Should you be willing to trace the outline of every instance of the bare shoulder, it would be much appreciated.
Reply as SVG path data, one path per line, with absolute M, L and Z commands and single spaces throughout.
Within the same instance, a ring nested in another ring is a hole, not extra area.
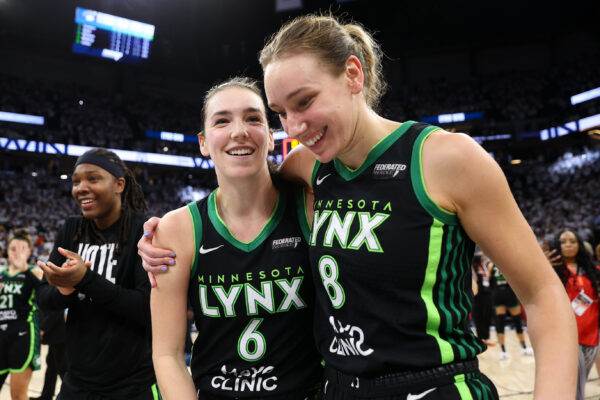
M 191 217 L 186 205 L 183 207 L 170 211 L 161 218 L 157 226 L 153 243 L 156 247 L 157 244 L 168 247 L 174 243 L 180 243 L 183 238 L 190 238 L 189 234 L 193 234 L 193 226 Z
M 297 145 L 287 156 L 280 167 L 280 171 L 284 179 L 301 184 L 308 188 L 311 188 L 311 178 L 314 165 L 316 159 L 312 152 L 303 145 Z
M 475 156 L 484 156 L 488 154 L 473 138 L 463 133 L 455 133 L 440 129 L 433 132 L 425 142 L 423 150 L 424 155 L 428 152 L 440 162 L 446 162 L 456 166 L 461 165 L 461 161 L 465 162 L 472 159 Z
M 491 156 L 476 141 L 466 134 L 448 132 L 440 129 L 432 133 L 424 143 L 422 157 L 424 178 L 428 192 L 434 201 L 448 211 L 457 212 L 461 201 L 470 197 L 474 191 L 483 190 L 490 185 L 496 184 L 504 179 L 504 175 L 499 166 Z

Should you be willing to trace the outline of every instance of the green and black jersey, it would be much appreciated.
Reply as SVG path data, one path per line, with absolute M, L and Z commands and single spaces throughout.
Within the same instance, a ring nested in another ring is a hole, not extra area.
M 315 163 L 312 180 L 315 197 L 313 226 L 309 252 L 316 286 L 315 327 L 317 345 L 327 364 L 345 373 L 357 376 L 374 376 L 399 371 L 420 370 L 474 357 L 485 349 L 485 345 L 477 339 L 468 327 L 468 318 L 471 307 L 471 261 L 475 245 L 460 225 L 456 215 L 440 208 L 428 195 L 424 182 L 421 157 L 423 144 L 428 135 L 439 128 L 410 121 L 403 124 L 374 147 L 363 164 L 355 170 L 349 169 L 337 159 L 327 164 Z
M 277 203 L 270 219 L 256 238 L 246 243 L 235 239 L 218 213 L 215 192 L 200 201 L 188 204 L 188 209 L 193 220 L 196 249 L 190 278 L 189 299 L 193 307 L 198 334 L 193 347 L 191 364 L 192 376 L 200 398 L 215 396 L 238 398 L 259 398 L 289 394 L 289 399 L 304 398 L 301 394 L 317 387 L 322 379 L 322 369 L 314 341 L 312 329 L 314 295 L 306 242 L 309 230 L 305 210 L 304 196 L 287 189 L 280 191 Z
M 0 272 L 0 324 L 9 323 L 15 321 L 37 323 L 36 318 L 37 305 L 36 302 L 36 290 L 40 282 L 31 271 L 32 266 L 28 266 L 28 271 L 19 271 L 13 275 L 10 274 L 8 268 Z
M 36 299 L 36 293 L 40 283 L 39 279 L 30 271 L 34 267 L 28 266 L 26 271 L 21 271 L 11 274 L 8 269 L 0 272 L 0 375 L 8 372 L 19 373 L 29 366 L 34 370 L 39 370 L 41 366 L 40 353 L 40 340 Z

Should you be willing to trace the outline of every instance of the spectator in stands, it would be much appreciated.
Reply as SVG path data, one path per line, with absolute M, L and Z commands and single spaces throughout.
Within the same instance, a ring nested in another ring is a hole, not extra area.
M 579 354 L 577 400 L 585 400 L 585 387 L 590 370 L 598 354 L 600 316 L 598 303 L 600 283 L 600 274 L 590 255 L 584 248 L 583 240 L 574 232 L 569 230 L 562 230 L 554 239 L 550 246 L 552 250 L 545 253 L 564 285 L 572 305 L 578 326 L 579 346 Z

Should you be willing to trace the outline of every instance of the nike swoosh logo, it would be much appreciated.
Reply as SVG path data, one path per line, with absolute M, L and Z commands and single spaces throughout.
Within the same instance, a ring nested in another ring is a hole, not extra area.
M 428 394 L 437 389 L 438 388 L 433 388 L 418 394 L 413 394 L 409 393 L 407 396 L 406 400 L 418 400 L 424 397 Z
M 28 333 L 26 332 L 18 332 L 18 336 L 23 336 Z
M 316 180 L 316 185 L 320 185 L 325 179 L 331 175 L 331 174 L 332 173 L 328 174 L 320 178 L 318 176 Z
M 225 245 L 221 245 L 216 247 L 205 249 L 202 244 L 200 250 L 199 248 L 199 253 L 202 254 L 206 254 L 216 250 L 224 246 Z

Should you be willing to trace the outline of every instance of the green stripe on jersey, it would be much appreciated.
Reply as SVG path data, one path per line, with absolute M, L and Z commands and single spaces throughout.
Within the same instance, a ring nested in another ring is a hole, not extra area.
M 157 382 L 151 386 L 151 388 L 153 399 L 154 400 L 162 400 L 162 397 L 158 388 Z
M 263 227 L 260 233 L 251 241 L 247 242 L 243 242 L 235 238 L 225 223 L 219 216 L 216 201 L 216 190 L 209 194 L 207 201 L 208 216 L 217 232 L 228 242 L 235 247 L 246 252 L 250 252 L 259 247 L 276 228 L 283 217 L 285 211 L 287 200 L 287 196 L 279 192 L 276 204 L 270 217 Z
M 35 323 L 37 327 L 37 316 L 36 312 L 38 308 L 37 306 L 36 299 L 36 290 L 32 289 L 30 296 L 28 300 L 28 305 L 30 306 L 30 310 L 26 320 L 27 322 L 34 323 Z M 31 274 L 33 275 L 32 271 L 32 267 L 29 268 Z
M 194 236 L 195 250 L 191 266 L 191 276 L 193 276 L 197 269 L 197 256 L 202 238 L 202 221 L 198 207 L 197 202 L 192 202 L 187 205 L 188 212 L 190 213 L 193 223 L 193 230 Z
M 426 138 L 433 132 L 441 128 L 434 126 L 429 126 L 422 131 L 414 142 L 411 163 L 411 180 L 415 194 L 420 203 L 430 215 L 448 225 L 454 225 L 459 223 L 455 213 L 452 213 L 442 208 L 430 198 L 425 185 L 422 162 L 422 149 Z
M 307 214 L 306 209 L 306 192 L 304 188 L 300 187 L 293 190 L 296 200 L 298 221 L 303 235 L 306 242 L 309 243 L 310 239 L 310 234 L 311 228 L 309 223 Z
M 313 164 L 313 169 L 311 175 L 310 187 L 313 188 L 314 188 L 315 184 L 316 175 L 319 168 L 321 164 L 316 158 Z
M 454 296 L 454 273 L 455 271 L 453 267 L 454 264 L 452 235 L 454 226 L 447 227 L 446 241 L 444 245 L 440 244 L 445 251 L 444 257 L 441 263 L 440 272 L 439 299 L 439 306 L 444 314 L 446 321 L 446 330 L 445 332 L 449 337 L 451 333 L 451 327 L 456 325 L 450 322 L 454 320 L 459 321 L 459 316 L 457 311 L 452 309 L 452 299 Z M 449 288 L 450 294 L 450 303 L 447 307 L 444 303 L 444 299 L 446 298 L 446 292 Z M 458 347 L 462 359 L 464 359 L 465 354 L 461 347 Z M 455 346 L 458 344 L 450 337 L 447 340 Z M 449 277 L 449 272 L 453 274 Z M 452 312 L 453 310 L 455 313 L 453 316 Z
M 465 286 L 465 280 L 471 276 L 470 259 L 467 247 L 468 237 L 464 236 L 464 232 L 459 225 L 445 225 L 442 229 L 446 232 L 439 251 L 444 253 L 444 257 L 440 261 L 439 270 L 438 306 L 444 316 L 445 324 L 444 336 L 450 344 L 454 345 L 455 351 L 452 361 L 456 358 L 463 360 L 471 358 L 483 351 L 483 347 L 469 331 L 463 333 L 462 324 L 467 320 L 470 308 L 469 301 L 469 294 Z
M 426 332 L 435 338 L 439 346 L 442 365 L 454 361 L 454 354 L 451 344 L 440 337 L 439 333 L 441 318 L 433 297 L 433 290 L 436 283 L 441 254 L 441 249 L 444 230 L 444 223 L 434 218 L 433 223 L 430 229 L 429 250 L 429 257 L 425 273 L 425 277 L 421 291 L 421 296 L 426 306 L 427 314 Z
M 460 397 L 461 400 L 473 400 L 473 398 L 467 384 L 464 379 L 466 379 L 464 374 L 460 374 L 462 375 L 456 375 L 455 378 L 455 384 L 454 384 L 457 389 L 459 393 Z

